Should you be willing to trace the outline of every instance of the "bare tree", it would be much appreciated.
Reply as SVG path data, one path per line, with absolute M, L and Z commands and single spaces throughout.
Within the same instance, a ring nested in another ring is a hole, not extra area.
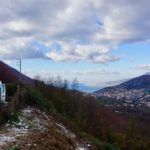
M 75 78 L 74 80 L 73 78 L 72 85 L 71 86 L 73 91 L 77 90 L 78 88 L 78 83 L 79 85 L 77 78 Z
M 68 80 L 66 78 L 63 83 L 63 89 L 66 89 L 64 90 L 68 89 Z
M 57 88 L 58 87 L 62 88 L 63 85 L 62 80 L 60 76 L 57 76 L 57 77 L 54 84 Z

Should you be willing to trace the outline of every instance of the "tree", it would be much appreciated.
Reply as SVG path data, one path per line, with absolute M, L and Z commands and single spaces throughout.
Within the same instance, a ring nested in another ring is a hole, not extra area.
M 62 88 L 63 85 L 62 80 L 60 76 L 57 76 L 56 80 L 55 81 L 54 86 L 61 88 Z
M 61 87 L 65 90 L 69 89 L 68 88 L 68 80 L 66 78 L 63 83 L 63 87 Z
M 73 78 L 72 85 L 71 86 L 73 91 L 76 91 L 78 88 L 78 81 L 76 77 L 74 80 Z

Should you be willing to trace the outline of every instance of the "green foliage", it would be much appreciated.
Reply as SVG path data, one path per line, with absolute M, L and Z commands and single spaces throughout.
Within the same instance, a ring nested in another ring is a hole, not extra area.
M 26 98 L 26 102 L 27 104 L 32 106 L 36 106 L 43 110 L 47 110 L 51 112 L 55 112 L 55 109 L 53 104 L 52 101 L 48 100 L 42 96 L 41 92 L 38 92 L 40 91 L 33 89 L 29 88 L 27 89 Z
M 20 148 L 19 148 L 15 146 L 15 147 L 10 148 L 9 150 L 20 150 Z
M 101 146 L 102 150 L 121 150 L 119 148 L 111 144 L 107 143 L 103 143 Z
M 13 84 L 7 84 L 6 88 L 7 94 L 7 96 L 13 96 L 17 90 L 17 84 L 11 83 Z
M 34 88 L 27 88 L 26 101 L 27 105 L 36 106 L 41 109 L 51 112 L 60 119 L 66 121 L 80 136 L 84 137 L 99 147 L 103 150 L 141 150 L 149 150 L 149 144 L 148 139 L 144 137 L 137 131 L 141 129 L 136 126 L 138 126 L 138 122 L 133 123 L 129 125 L 128 122 L 129 119 L 124 118 L 124 117 L 112 112 L 111 110 L 100 105 L 98 101 L 89 96 L 84 96 L 79 92 L 75 90 L 67 90 L 66 82 L 63 86 L 61 81 L 57 82 L 59 83 L 60 87 L 55 87 L 52 85 L 46 85 L 42 82 L 37 81 Z M 108 99 L 107 104 L 111 103 Z
M 16 111 L 12 113 L 11 114 L 9 117 L 9 121 L 10 123 L 19 122 L 19 119 L 20 113 Z

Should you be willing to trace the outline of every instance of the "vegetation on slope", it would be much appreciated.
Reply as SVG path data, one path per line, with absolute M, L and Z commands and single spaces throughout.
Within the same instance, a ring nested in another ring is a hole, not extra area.
M 47 85 L 43 82 L 37 81 L 35 83 L 35 88 L 28 88 L 27 94 L 28 104 L 32 105 L 36 105 L 40 108 L 48 111 L 52 113 L 61 119 L 65 122 L 77 132 L 81 135 L 89 139 L 101 149 L 107 149 L 114 150 L 112 149 L 131 150 L 148 150 L 150 146 L 149 136 L 143 135 L 142 131 L 138 124 L 135 120 L 131 120 L 121 115 L 119 115 L 104 107 L 100 105 L 96 100 L 89 96 L 86 96 L 79 92 L 75 89 L 69 90 L 67 89 L 68 85 L 66 81 L 65 82 L 59 81 L 60 85 L 56 87 L 52 84 Z
M 150 139 L 148 135 L 143 133 L 140 127 L 140 122 L 134 120 L 130 120 L 123 116 L 115 113 L 107 108 L 100 105 L 96 100 L 89 96 L 85 96 L 84 94 L 77 91 L 76 88 L 78 84 L 74 81 L 72 86 L 72 90 L 68 90 L 68 85 L 67 81 L 60 81 L 62 80 L 57 81 L 57 87 L 52 84 L 54 82 L 50 82 L 50 84 L 46 84 L 41 81 L 35 80 L 34 86 L 32 85 L 22 85 L 19 96 L 19 101 L 15 101 L 18 99 L 15 94 L 10 108 L 6 111 L 10 112 L 8 113 L 0 111 L 1 118 L 4 118 L 6 121 L 10 117 L 6 115 L 24 105 L 28 105 L 37 107 L 42 110 L 43 110 L 52 114 L 62 121 L 73 130 L 81 136 L 89 140 L 93 144 L 97 145 L 96 149 L 105 150 L 145 150 L 149 150 L 150 144 Z M 10 90 L 13 94 L 13 89 L 11 86 Z M 16 88 L 16 86 L 13 87 Z

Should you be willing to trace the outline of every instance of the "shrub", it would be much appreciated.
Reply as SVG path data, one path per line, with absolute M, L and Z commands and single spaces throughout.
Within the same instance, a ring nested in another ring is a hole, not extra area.
M 19 122 L 19 119 L 20 113 L 15 111 L 16 112 L 11 113 L 10 118 L 9 116 L 9 121 L 10 123 Z
M 21 149 L 17 147 L 13 147 L 8 150 L 19 150 Z
M 17 90 L 17 84 L 7 84 L 6 88 L 7 94 L 7 96 L 13 96 Z
M 34 89 L 29 88 L 27 89 L 26 98 L 26 104 L 32 106 L 36 106 L 40 109 L 50 111 L 50 112 L 54 112 L 55 110 L 54 106 L 52 102 L 53 101 L 47 100 L 49 99 L 44 98 L 40 92 Z
M 102 149 L 103 150 L 121 150 L 119 148 L 114 145 L 113 145 L 109 143 L 103 143 L 101 147 Z

